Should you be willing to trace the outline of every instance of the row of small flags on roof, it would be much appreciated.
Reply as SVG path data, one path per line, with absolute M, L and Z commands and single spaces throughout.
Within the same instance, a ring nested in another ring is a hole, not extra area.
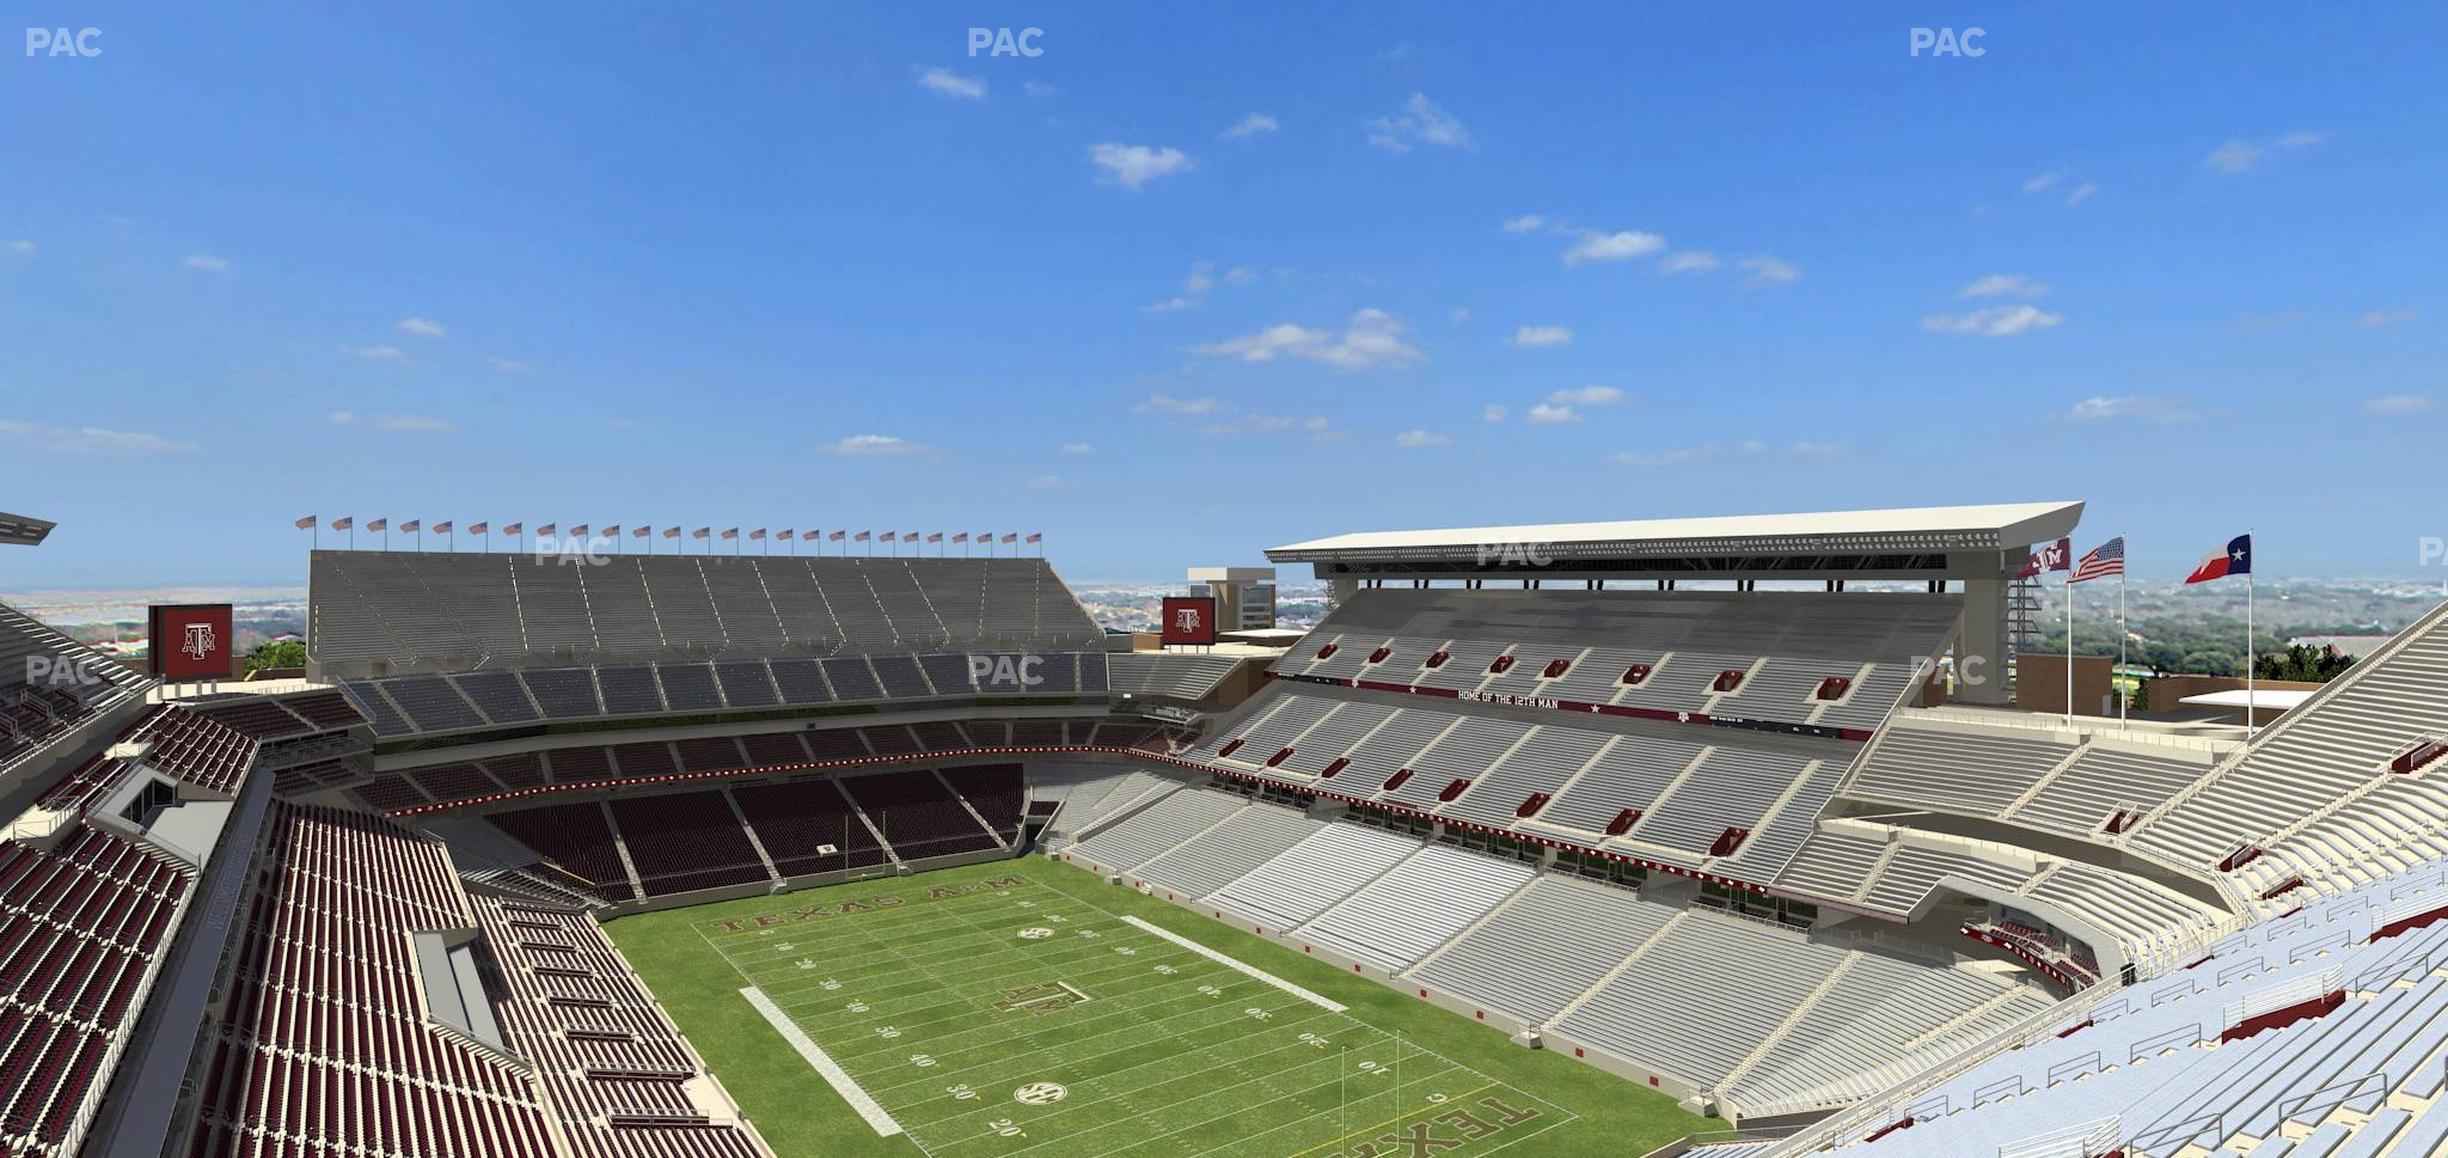
M 653 539 L 707 541 L 709 551 L 713 540 L 768 542 L 773 542 L 806 543 L 853 543 L 964 545 L 1042 544 L 1042 533 L 996 532 L 884 532 L 783 528 L 727 529 L 667 527 L 657 532 L 652 526 L 640 525 L 626 528 L 628 537 L 647 540 L 650 553 Z M 427 531 L 454 539 L 460 529 L 487 542 L 494 529 L 488 521 L 470 522 L 462 528 L 447 520 L 427 524 L 416 518 L 393 524 L 388 518 L 374 518 L 363 523 L 364 531 L 386 535 L 393 529 L 420 537 Z M 622 525 L 571 524 L 565 529 L 554 523 L 542 523 L 533 530 L 537 540 L 563 539 L 574 540 L 606 539 L 617 545 L 625 532 Z M 294 527 L 319 533 L 323 528 L 350 533 L 352 543 L 358 524 L 353 517 L 340 517 L 324 522 L 319 516 L 311 515 L 295 519 Z M 526 532 L 524 522 L 511 522 L 497 528 L 514 541 Z

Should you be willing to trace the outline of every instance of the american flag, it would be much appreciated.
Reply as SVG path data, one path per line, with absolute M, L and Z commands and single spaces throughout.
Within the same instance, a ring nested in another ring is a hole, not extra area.
M 2125 541 L 2118 535 L 2083 556 L 2078 562 L 2067 582 L 2078 583 L 2093 579 L 2125 574 Z

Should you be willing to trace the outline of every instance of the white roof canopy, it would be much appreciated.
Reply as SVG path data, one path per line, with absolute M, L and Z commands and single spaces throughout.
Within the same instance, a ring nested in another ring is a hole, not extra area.
M 1356 533 L 1290 544 L 1266 552 L 1275 562 L 1448 559 L 1510 546 L 1536 546 L 1547 554 L 1584 558 L 1708 554 L 1812 554 L 1830 551 L 1926 551 L 2003 549 L 2056 539 L 2070 533 L 2084 509 L 2079 501 L 1639 520 Z

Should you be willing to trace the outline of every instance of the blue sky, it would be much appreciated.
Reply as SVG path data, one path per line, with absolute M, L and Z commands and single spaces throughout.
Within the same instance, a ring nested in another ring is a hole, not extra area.
M 1348 530 L 2074 497 L 2093 502 L 2078 545 L 2125 531 L 2138 575 L 2169 579 L 2249 523 L 2277 574 L 2414 574 L 2420 536 L 2448 534 L 2435 465 L 2448 415 L 2441 8 L 2062 5 L 1558 6 L 676 5 L 148 8 L 65 1 L 28 20 L 100 31 L 96 57 L 0 55 L 0 507 L 61 522 L 49 546 L 6 555 L 0 586 L 300 581 L 298 516 L 1038 532 L 1073 578 L 1177 578 L 1183 565 L 1253 561 L 1263 546 Z M 969 26 L 1041 27 L 1036 58 L 970 56 Z M 1983 27 L 1978 59 L 1910 53 L 1912 27 Z

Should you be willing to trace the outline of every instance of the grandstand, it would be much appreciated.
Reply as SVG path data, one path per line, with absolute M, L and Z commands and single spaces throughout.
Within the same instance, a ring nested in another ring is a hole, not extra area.
M 1385 1048 L 1437 1097 L 1487 1097 L 1563 1152 L 1614 1147 L 1606 1114 L 1639 1105 L 1672 1116 L 1666 1134 L 1728 1128 L 1696 1153 L 2133 1154 L 2436 1152 L 2447 1003 L 2448 803 L 2430 784 L 2448 742 L 2448 608 L 2429 614 L 2262 734 L 2021 713 L 1972 661 L 2003 655 L 2007 591 L 2031 544 L 2069 531 L 2079 503 L 1356 534 L 1279 548 L 1334 591 L 1333 611 L 1308 635 L 1263 658 L 1110 644 L 1051 566 L 1038 559 L 655 556 L 576 562 L 474 553 L 314 552 L 308 679 L 179 696 L 0 606 L 0 1154 L 748 1156 L 804 1152 L 805 1118 L 883 1146 L 967 1152 L 1020 1136 L 1058 1152 L 1284 1152 L 1373 1144 L 1338 1115 Z M 1235 1066 L 1277 1050 L 1302 1051 L 1249 1106 L 1224 1104 L 1203 1069 L 1131 1087 L 1128 1066 Z M 1396 1078 L 1372 1124 L 1447 1130 Z M 1019 1078 L 1035 1056 L 1060 1059 L 1072 1102 L 1061 1098 Z M 1175 1049 L 1164 1025 L 1215 1008 Z M 1087 887 L 1150 909 L 1081 905 Z

